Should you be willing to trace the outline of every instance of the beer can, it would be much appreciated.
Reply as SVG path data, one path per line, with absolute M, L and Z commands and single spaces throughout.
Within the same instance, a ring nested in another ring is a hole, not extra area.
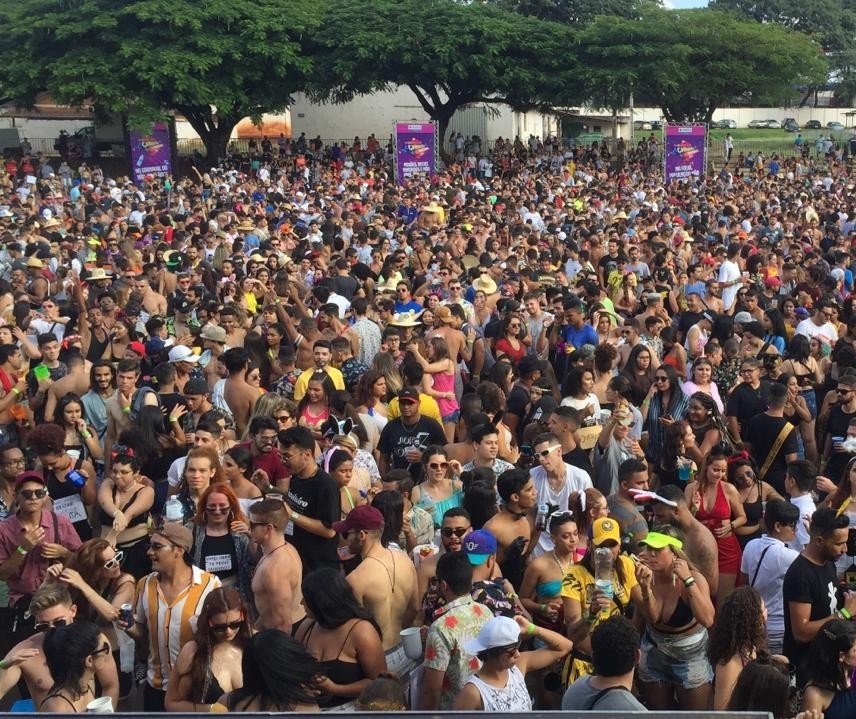
M 120 606 L 119 615 L 119 619 L 126 624 L 130 626 L 130 625 L 134 624 L 133 612 L 133 608 L 131 604 L 125 603 Z

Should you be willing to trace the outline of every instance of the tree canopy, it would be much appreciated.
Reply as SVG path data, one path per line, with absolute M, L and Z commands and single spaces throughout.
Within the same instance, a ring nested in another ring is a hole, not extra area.
M 733 100 L 749 101 L 758 104 L 780 101 L 793 94 L 795 85 L 816 82 L 825 76 L 826 64 L 819 47 L 804 35 L 773 25 L 742 21 L 727 13 L 708 9 L 678 11 L 647 11 L 642 19 L 598 18 L 579 34 L 579 62 L 587 68 L 585 93 L 590 97 L 598 98 L 607 106 L 626 106 L 623 97 L 631 90 L 637 102 L 657 105 L 669 121 L 710 121 L 715 109 Z M 624 93 L 609 102 L 612 93 Z
M 406 85 L 414 94 L 426 113 L 438 123 L 443 137 L 449 121 L 456 110 L 472 103 L 507 103 L 518 108 L 536 107 L 571 100 L 575 92 L 577 67 L 572 50 L 573 35 L 567 27 L 490 7 L 462 4 L 440 0 L 344 0 L 333 5 L 328 22 L 336 27 L 347 27 L 349 31 L 324 38 L 316 58 L 316 76 L 312 96 L 341 102 L 357 94 Z
M 494 4 L 530 17 L 566 24 L 578 28 L 590 25 L 597 16 L 621 17 L 627 19 L 638 18 L 643 10 L 659 6 L 658 0 L 490 0 Z
M 118 3 L 108 0 L 81 0 L 77 2 L 57 2 L 53 0 L 21 0 L 15 3 L 5 3 L 0 15 L 5 30 L 0 41 L 0 57 L 4 65 L 2 94 L 26 102 L 45 89 L 59 102 L 75 105 L 91 102 L 103 110 L 125 114 L 133 126 L 175 110 L 183 114 L 198 133 L 215 161 L 223 154 L 232 130 L 240 119 L 287 107 L 291 93 L 302 87 L 313 63 L 304 49 L 303 38 L 321 25 L 320 12 L 301 0 L 209 0 L 203 3 L 186 0 L 134 0 Z

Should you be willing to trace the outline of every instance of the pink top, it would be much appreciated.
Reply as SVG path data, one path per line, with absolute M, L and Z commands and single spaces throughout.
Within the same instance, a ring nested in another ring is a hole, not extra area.
M 441 416 L 446 417 L 460 408 L 457 399 L 454 395 L 455 391 L 455 387 L 454 374 L 448 373 L 436 373 L 432 375 L 432 386 L 435 391 L 449 393 L 453 395 L 452 399 L 437 398 L 437 401 Z
M 37 547 L 26 555 L 16 574 L 7 580 L 10 596 L 8 605 L 13 606 L 21 597 L 33 593 L 41 584 L 46 575 L 48 566 L 56 561 L 44 557 Z M 71 550 L 75 550 L 81 545 L 81 541 L 71 522 L 63 515 L 44 510 L 41 514 L 40 526 L 44 531 L 45 537 L 44 541 L 48 543 L 57 543 Z M 17 516 L 13 515 L 0 522 L 0 564 L 5 563 L 20 544 L 23 529 Z M 55 532 L 52 514 L 56 517 L 56 530 Z
M 704 390 L 698 385 L 690 380 L 682 384 L 682 391 L 689 397 L 696 392 L 700 391 L 711 396 L 718 408 L 721 414 L 724 412 L 724 406 L 715 383 L 711 381 L 709 384 L 710 392 Z

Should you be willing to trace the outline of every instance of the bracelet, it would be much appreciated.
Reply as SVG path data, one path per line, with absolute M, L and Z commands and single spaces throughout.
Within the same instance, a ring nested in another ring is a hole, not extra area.
M 124 407 L 122 410 L 122 412 L 126 414 L 130 414 L 131 410 L 131 408 L 129 405 L 128 407 Z
M 81 436 L 86 440 L 90 439 L 93 435 L 88 431 L 83 431 L 82 433 L 81 431 Z
M 683 580 L 683 584 L 685 588 L 688 588 L 694 585 L 696 582 L 695 578 L 693 576 L 689 576 Z
M 293 521 L 299 519 L 302 515 L 296 511 L 292 510 L 291 514 L 292 520 Z
M 14 387 L 10 390 L 17 396 L 21 396 L 22 393 L 21 392 L 17 387 Z
M 535 624 L 534 623 L 530 623 L 527 629 L 527 635 L 534 635 L 536 632 L 537 628 Z
M 853 615 L 845 608 L 843 608 L 839 610 L 839 614 L 844 618 L 847 620 L 851 620 L 853 619 Z
M 598 618 L 598 614 L 588 614 L 584 616 L 584 621 L 590 625 L 592 625 L 596 623 Z
M 547 610 L 546 606 L 547 605 L 542 603 L 542 604 L 539 605 L 539 612 L 543 615 L 545 615 Z
M 20 545 L 16 546 L 16 550 L 21 556 L 25 556 L 28 554 L 28 550 L 26 550 Z
M 174 423 L 178 422 L 178 418 L 173 416 L 169 416 L 169 419 L 170 423 Z
M 0 670 L 6 670 L 7 668 L 6 664 L 4 660 L 0 660 Z

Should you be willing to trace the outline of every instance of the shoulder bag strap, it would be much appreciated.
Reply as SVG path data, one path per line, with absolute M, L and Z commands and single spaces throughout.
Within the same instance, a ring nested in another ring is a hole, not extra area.
M 793 429 L 793 425 L 788 422 L 782 427 L 759 472 L 758 479 L 763 480 L 770 468 L 776 456 L 790 433 Z
M 594 709 L 604 696 L 612 691 L 621 690 L 627 691 L 625 687 L 621 686 L 611 686 L 613 687 L 608 687 L 600 691 L 588 704 L 585 708 L 586 711 L 590 711 Z
M 766 554 L 772 546 L 772 544 L 767 546 L 761 554 L 757 565 L 750 582 L 750 586 L 754 587 L 755 582 Z

